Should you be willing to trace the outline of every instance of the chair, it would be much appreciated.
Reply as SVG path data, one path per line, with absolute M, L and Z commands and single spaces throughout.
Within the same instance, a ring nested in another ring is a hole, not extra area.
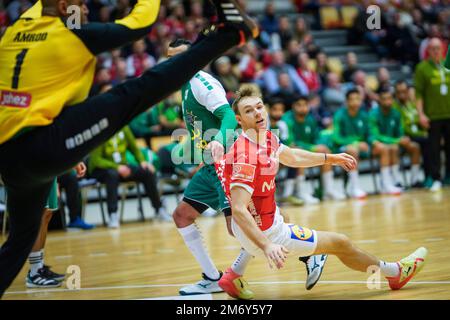
M 358 8 L 355 6 L 344 6 L 341 8 L 342 22 L 343 26 L 346 28 L 350 28 L 354 25 L 354 21 L 356 17 L 358 14 Z
M 105 212 L 103 204 L 103 198 L 101 192 L 101 184 L 96 179 L 92 178 L 86 179 L 87 178 L 79 180 L 79 185 L 81 194 L 82 204 L 82 216 L 84 220 L 86 207 L 88 200 L 88 192 L 93 189 L 96 190 L 97 194 L 97 199 L 99 202 L 101 212 L 102 216 L 103 225 L 107 226 L 106 225 L 106 223 Z
M 332 6 L 321 6 L 319 10 L 320 19 L 320 23 L 323 29 L 330 29 L 337 28 L 341 27 L 341 23 L 339 15 L 339 13 L 336 7 Z
M 145 221 L 145 216 L 143 208 L 142 199 L 142 195 L 140 190 L 140 186 L 139 182 L 129 181 L 131 182 L 124 182 L 120 184 L 120 189 L 121 187 L 122 191 L 120 194 L 121 201 L 120 206 L 120 222 L 123 222 L 123 218 L 125 203 L 126 200 L 128 195 L 128 191 L 134 188 L 136 188 L 136 193 L 138 200 L 138 210 L 140 217 L 140 221 Z

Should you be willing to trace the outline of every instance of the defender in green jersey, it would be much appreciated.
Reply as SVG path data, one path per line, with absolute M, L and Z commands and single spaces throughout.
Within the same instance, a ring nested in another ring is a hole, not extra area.
M 183 116 L 189 136 L 182 153 L 184 162 L 200 164 L 201 168 L 194 175 L 186 188 L 183 199 L 173 213 L 173 218 L 178 229 L 186 244 L 202 268 L 202 280 L 194 284 L 183 287 L 178 292 L 182 295 L 190 295 L 222 292 L 223 290 L 218 283 L 223 274 L 218 270 L 209 256 L 203 243 L 201 235 L 195 221 L 200 214 L 209 208 L 220 210 L 225 214 L 227 220 L 231 220 L 231 209 L 214 168 L 214 160 L 222 158 L 227 142 L 227 129 L 233 133 L 237 125 L 235 115 L 226 98 L 226 94 L 221 83 L 206 72 L 200 71 L 187 83 L 182 86 L 182 108 Z M 237 288 L 241 293 L 241 298 L 248 299 L 253 297 L 253 293 L 246 288 L 246 282 L 240 277 L 252 256 L 242 249 L 232 268 L 226 271 L 225 275 L 231 274 L 235 275 L 234 280 L 239 279 L 243 287 Z M 167 54 L 169 58 L 188 49 L 191 42 L 179 38 L 170 44 Z M 230 285 L 235 285 L 230 280 Z

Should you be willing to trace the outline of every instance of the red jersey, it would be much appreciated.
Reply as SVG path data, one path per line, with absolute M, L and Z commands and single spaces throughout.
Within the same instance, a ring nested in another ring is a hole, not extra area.
M 278 171 L 279 163 L 278 157 L 279 153 L 284 146 L 280 142 L 278 137 L 267 130 L 265 145 L 259 144 L 249 139 L 243 132 L 238 138 L 220 163 L 216 163 L 216 172 L 228 199 L 231 204 L 230 191 L 234 186 L 240 186 L 247 190 L 252 196 L 251 201 L 248 208 L 261 230 L 267 230 L 273 223 L 276 210 L 275 193 L 276 189 L 275 178 Z

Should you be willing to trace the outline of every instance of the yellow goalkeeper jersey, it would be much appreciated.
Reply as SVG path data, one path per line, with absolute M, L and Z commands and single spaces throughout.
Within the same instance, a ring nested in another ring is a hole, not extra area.
M 26 12 L 11 26 L 6 31 L 0 42 L 0 144 L 4 143 L 26 128 L 49 125 L 61 112 L 64 107 L 73 105 L 86 99 L 93 81 L 97 53 L 110 50 L 142 37 L 148 33 L 151 25 L 156 19 L 160 4 L 160 0 L 139 0 L 128 16 L 113 23 L 87 23 L 76 29 L 70 29 L 62 18 L 42 15 L 42 6 L 40 1 Z

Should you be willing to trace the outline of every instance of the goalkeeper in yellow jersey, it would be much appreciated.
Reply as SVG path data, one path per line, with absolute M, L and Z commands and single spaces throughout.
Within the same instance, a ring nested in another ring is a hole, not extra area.
M 86 23 L 74 28 L 69 22 L 73 22 L 69 12 L 75 7 L 85 15 L 87 10 L 83 0 L 41 0 L 6 31 L 0 42 L 0 174 L 8 193 L 8 209 L 11 220 L 9 237 L 0 250 L 0 297 L 19 272 L 30 252 L 37 235 L 45 203 L 54 177 L 71 168 L 96 147 L 102 144 L 139 114 L 177 90 L 207 64 L 234 46 L 243 44 L 258 35 L 257 24 L 244 13 L 235 0 L 214 0 L 218 17 L 216 26 L 206 34 L 201 35 L 189 50 L 148 70 L 141 77 L 124 82 L 104 94 L 86 99 L 93 78 L 97 54 L 118 47 L 142 37 L 148 33 L 158 14 L 160 0 L 139 0 L 128 16 L 113 23 Z

